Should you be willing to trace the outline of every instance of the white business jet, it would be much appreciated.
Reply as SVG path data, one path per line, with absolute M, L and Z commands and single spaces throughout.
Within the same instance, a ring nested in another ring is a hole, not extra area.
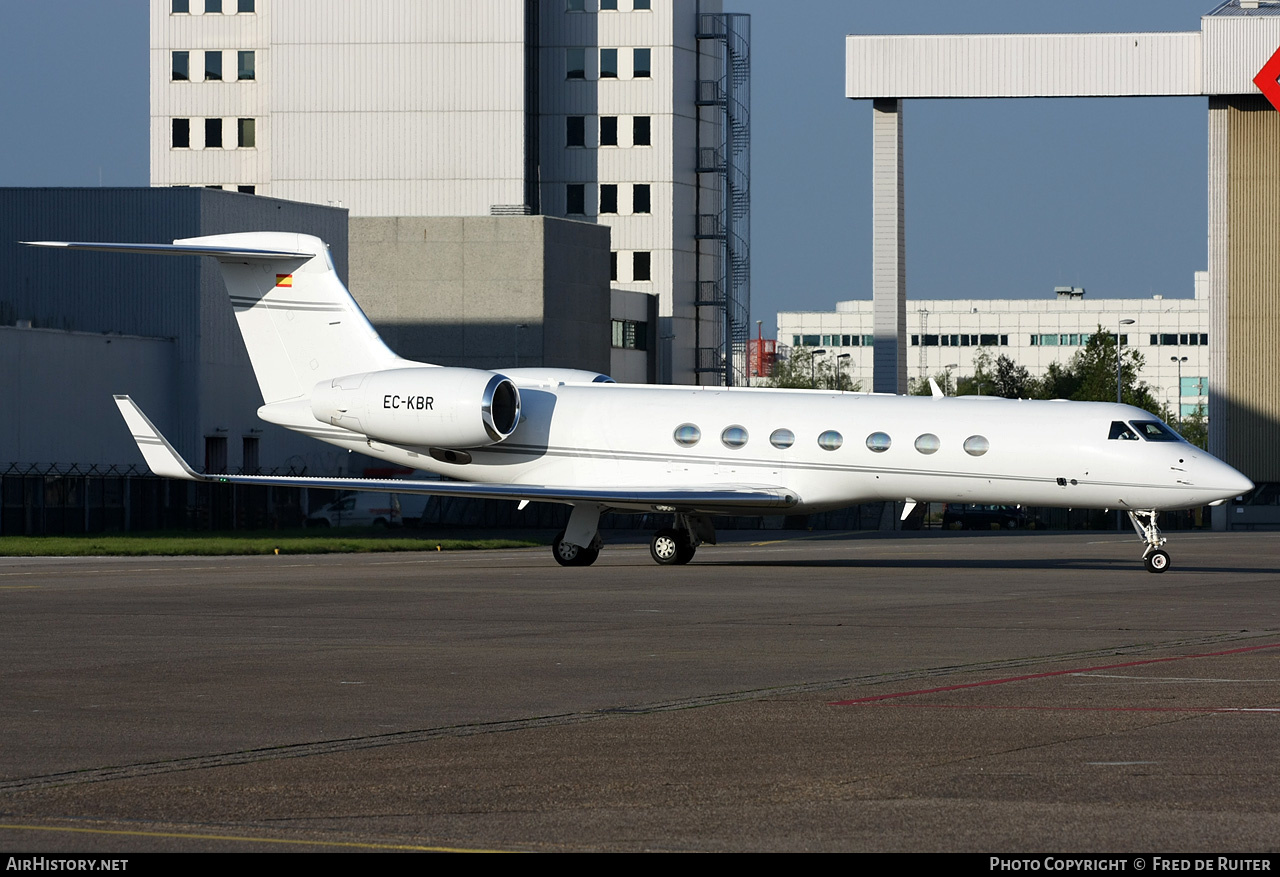
M 606 509 L 672 514 L 673 525 L 654 534 L 650 553 L 659 564 L 687 564 L 701 543 L 716 541 L 711 516 L 810 513 L 873 501 L 905 501 L 904 517 L 921 501 L 1124 509 L 1145 545 L 1144 564 L 1152 572 L 1164 572 L 1170 561 L 1155 520 L 1159 511 L 1216 504 L 1253 488 L 1249 478 L 1188 443 L 1150 413 L 1121 404 L 967 398 L 923 397 L 748 388 L 623 385 L 594 372 L 548 368 L 488 370 L 443 367 L 402 359 L 387 348 L 342 284 L 323 241 L 303 234 L 254 232 L 177 240 L 172 245 L 42 242 L 33 245 L 112 252 L 212 257 L 218 261 L 263 397 L 260 418 L 342 448 L 457 480 L 446 483 L 379 479 L 198 474 L 184 461 L 127 395 L 114 398 L 150 469 L 162 476 L 205 482 L 316 487 L 564 503 L 573 507 L 566 528 L 553 541 L 554 558 L 564 566 L 589 566 L 602 549 L 597 522 Z

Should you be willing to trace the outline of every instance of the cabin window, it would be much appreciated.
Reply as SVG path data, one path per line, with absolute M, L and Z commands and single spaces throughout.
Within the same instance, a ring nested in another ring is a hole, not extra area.
M 937 452 L 940 447 L 940 440 L 935 434 L 922 434 L 916 439 L 914 444 L 917 451 L 923 454 L 929 455 Z
M 1109 440 L 1116 440 L 1137 441 L 1139 436 L 1122 421 L 1112 421 L 1110 429 Z
M 963 444 L 963 448 L 966 453 L 972 456 L 981 456 L 988 452 L 990 445 L 986 437 L 979 435 L 974 435 L 966 439 Z
M 843 442 L 843 436 L 837 431 L 830 430 L 822 432 L 818 438 L 818 444 L 822 449 L 832 451 L 836 450 L 842 446 Z
M 1180 440 L 1179 436 L 1171 429 L 1159 421 L 1132 421 L 1131 424 L 1138 433 L 1148 441 L 1165 442 L 1176 442 Z
M 701 435 L 700 429 L 696 425 L 686 423 L 676 428 L 673 435 L 675 442 L 684 447 L 692 447 L 700 441 Z
M 794 433 L 788 429 L 782 428 L 774 431 L 770 436 L 770 442 L 775 448 L 782 449 L 786 449 L 790 447 L 794 444 L 795 438 Z
M 744 446 L 748 440 L 748 433 L 746 429 L 738 425 L 734 425 L 726 428 L 721 435 L 721 441 L 727 448 L 734 449 L 738 449 Z
M 866 445 L 872 452 L 881 453 L 888 450 L 891 445 L 891 438 L 885 432 L 875 432 L 868 436 L 866 440 Z

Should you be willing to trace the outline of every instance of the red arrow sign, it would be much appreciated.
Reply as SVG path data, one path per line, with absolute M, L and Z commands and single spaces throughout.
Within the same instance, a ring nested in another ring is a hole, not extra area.
M 1280 82 L 1276 81 L 1280 78 L 1280 49 L 1277 50 L 1255 77 L 1253 81 L 1275 109 L 1280 110 Z

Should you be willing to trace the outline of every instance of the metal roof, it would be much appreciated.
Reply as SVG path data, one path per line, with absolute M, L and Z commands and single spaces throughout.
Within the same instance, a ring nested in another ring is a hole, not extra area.
M 1273 16 L 1280 15 L 1280 0 L 1258 0 L 1258 6 L 1251 8 L 1242 8 L 1239 0 L 1227 0 L 1208 13 L 1204 17 L 1217 16 Z

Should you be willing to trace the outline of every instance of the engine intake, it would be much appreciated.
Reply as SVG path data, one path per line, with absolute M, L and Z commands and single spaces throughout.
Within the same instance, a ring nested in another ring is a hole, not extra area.
M 462 448 L 496 444 L 511 435 L 519 424 L 521 406 L 518 388 L 504 375 L 475 369 L 436 367 L 416 367 L 345 376 L 318 383 L 312 393 L 312 412 L 317 420 L 391 443 Z

